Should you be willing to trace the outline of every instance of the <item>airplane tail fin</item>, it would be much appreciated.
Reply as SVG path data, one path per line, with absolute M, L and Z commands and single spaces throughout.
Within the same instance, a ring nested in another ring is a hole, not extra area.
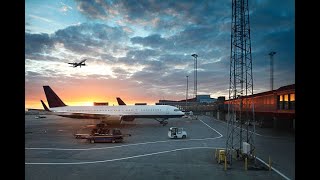
M 50 108 L 59 107 L 67 106 L 64 103 L 56 94 L 50 87 L 51 86 L 43 86 L 44 90 L 47 100 L 48 103 Z
M 42 100 L 41 101 L 41 102 L 43 106 L 46 111 L 50 111 Z
M 121 100 L 122 99 L 118 97 L 116 98 L 119 105 L 127 105 Z

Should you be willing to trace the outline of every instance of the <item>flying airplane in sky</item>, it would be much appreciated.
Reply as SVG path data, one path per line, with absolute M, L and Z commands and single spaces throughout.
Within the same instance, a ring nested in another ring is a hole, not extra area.
M 68 63 L 68 64 L 72 64 L 73 66 L 71 67 L 75 67 L 80 66 L 81 69 L 81 66 L 85 66 L 86 65 L 85 62 L 87 59 L 84 59 L 78 63 L 76 62 L 72 63 Z
M 102 124 L 119 124 L 123 121 L 132 121 L 136 118 L 152 118 L 156 120 L 164 126 L 169 122 L 165 121 L 169 118 L 179 118 L 185 115 L 184 113 L 176 107 L 167 105 L 142 105 L 110 106 L 69 106 L 65 104 L 49 86 L 43 86 L 44 90 L 49 106 L 48 108 L 41 99 L 41 102 L 45 110 L 57 115 L 65 117 L 76 118 L 86 118 L 102 120 L 101 121 Z

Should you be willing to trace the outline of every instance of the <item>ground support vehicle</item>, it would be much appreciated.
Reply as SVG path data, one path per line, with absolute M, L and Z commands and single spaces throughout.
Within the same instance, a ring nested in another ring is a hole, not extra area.
M 103 128 L 105 129 L 100 129 L 98 133 L 94 128 L 91 134 L 75 134 L 75 138 L 80 139 L 87 139 L 90 143 L 105 142 L 113 142 L 111 143 L 119 142 L 123 142 L 124 137 L 130 136 L 132 135 L 128 134 L 123 135 L 120 130 L 121 129 L 115 129 Z
M 171 127 L 170 127 L 168 131 L 168 137 L 173 139 L 180 138 L 184 139 L 187 138 L 187 132 L 183 129 L 185 128 Z

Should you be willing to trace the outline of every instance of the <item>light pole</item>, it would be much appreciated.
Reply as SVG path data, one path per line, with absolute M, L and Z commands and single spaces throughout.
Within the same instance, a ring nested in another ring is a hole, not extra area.
M 197 93 L 197 59 L 198 55 L 197 54 L 193 54 L 190 56 L 193 56 L 195 61 L 194 62 L 194 93 L 196 99 Z
M 270 82 L 271 90 L 273 90 L 273 55 L 277 53 L 273 51 L 272 51 L 268 54 L 270 55 Z
M 187 82 L 186 95 L 186 104 L 185 111 L 187 111 L 187 107 L 188 93 L 188 75 L 186 76 L 187 78 Z

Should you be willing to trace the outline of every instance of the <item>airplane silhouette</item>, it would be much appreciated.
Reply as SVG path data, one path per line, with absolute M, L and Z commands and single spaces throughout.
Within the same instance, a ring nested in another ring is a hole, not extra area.
M 81 66 L 85 66 L 86 65 L 85 62 L 87 59 L 84 59 L 78 63 L 76 62 L 72 63 L 68 63 L 68 64 L 72 64 L 74 68 L 75 67 L 80 66 L 81 69 Z

